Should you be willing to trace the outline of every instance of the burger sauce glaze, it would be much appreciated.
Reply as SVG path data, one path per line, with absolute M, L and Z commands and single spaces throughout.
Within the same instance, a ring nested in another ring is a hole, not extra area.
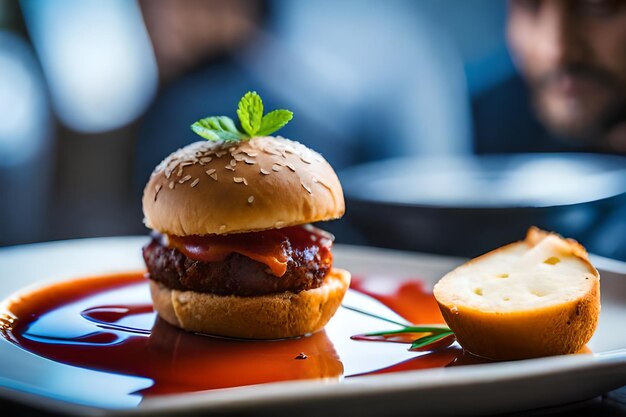
M 238 253 L 268 266 L 275 276 L 280 277 L 285 274 L 291 251 L 304 251 L 311 247 L 316 247 L 321 259 L 328 263 L 332 263 L 331 247 L 334 239 L 333 235 L 320 229 L 308 225 L 306 226 L 297 226 L 261 231 L 223 235 L 187 236 L 162 235 L 161 244 L 176 249 L 191 259 L 203 262 L 214 262 L 223 261 L 230 253 Z

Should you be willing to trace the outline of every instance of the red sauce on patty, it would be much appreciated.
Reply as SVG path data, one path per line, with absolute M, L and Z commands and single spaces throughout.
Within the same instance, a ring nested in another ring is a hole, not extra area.
M 238 253 L 268 266 L 274 275 L 281 277 L 286 273 L 289 260 L 294 252 L 303 252 L 312 246 L 316 247 L 321 258 L 327 258 L 330 254 L 330 250 L 334 239 L 333 235 L 309 225 L 295 226 L 279 229 L 223 235 L 187 236 L 182 237 L 169 235 L 161 242 L 166 246 L 176 249 L 190 259 L 205 262 L 216 262 L 225 260 L 227 256 L 233 253 Z

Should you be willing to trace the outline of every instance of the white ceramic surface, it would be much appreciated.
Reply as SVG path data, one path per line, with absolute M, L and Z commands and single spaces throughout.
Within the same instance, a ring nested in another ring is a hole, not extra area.
M 251 411 L 276 415 L 298 414 L 311 415 L 357 413 L 361 415 L 411 413 L 460 415 L 467 414 L 508 412 L 554 405 L 586 399 L 626 384 L 626 334 L 624 324 L 626 317 L 626 264 L 594 257 L 597 268 L 601 269 L 602 309 L 599 327 L 589 345 L 594 354 L 554 357 L 512 362 L 437 369 L 352 378 L 337 382 L 311 381 L 285 382 L 232 389 L 148 398 L 141 401 L 138 406 L 122 410 L 108 410 L 96 407 L 87 407 L 33 393 L 28 387 L 9 389 L 11 378 L 21 367 L 36 366 L 37 357 L 26 363 L 11 363 L 9 359 L 0 357 L 0 396 L 40 407 L 76 414 L 103 415 L 129 414 L 144 415 L 166 415 L 183 410 L 191 412 Z M 52 281 L 93 274 L 139 269 L 143 267 L 139 251 L 146 237 L 122 237 L 79 240 L 47 243 L 0 249 L 0 299 L 23 287 L 44 281 Z M 462 261 L 456 258 L 338 245 L 334 251 L 336 265 L 350 270 L 355 275 L 381 275 L 401 278 L 418 277 L 430 284 Z

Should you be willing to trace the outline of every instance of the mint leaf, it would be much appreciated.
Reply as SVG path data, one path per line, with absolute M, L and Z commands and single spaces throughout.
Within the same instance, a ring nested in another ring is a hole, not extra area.
M 266 136 L 271 134 L 278 130 L 284 126 L 293 118 L 293 114 L 290 110 L 279 109 L 271 112 L 263 116 L 261 123 L 260 128 L 256 133 L 257 136 Z
M 243 96 L 239 102 L 237 112 L 242 128 L 250 137 L 254 137 L 261 127 L 263 112 L 263 104 L 259 95 L 255 92 L 248 92 Z
M 233 120 L 226 116 L 214 116 L 202 119 L 192 124 L 191 129 L 203 138 L 214 141 L 236 141 L 241 140 L 244 135 L 237 129 Z
M 263 116 L 264 107 L 260 96 L 255 92 L 247 92 L 239 101 L 237 112 L 242 130 L 239 130 L 232 119 L 226 116 L 216 116 L 203 118 L 192 124 L 191 128 L 195 133 L 208 140 L 217 141 L 237 141 L 248 140 L 255 136 L 266 136 L 276 131 L 284 126 L 294 117 L 292 111 L 281 109 L 275 110 Z

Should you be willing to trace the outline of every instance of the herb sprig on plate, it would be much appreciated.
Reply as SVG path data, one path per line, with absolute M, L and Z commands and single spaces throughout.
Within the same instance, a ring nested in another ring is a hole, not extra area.
M 354 307 L 343 305 L 343 307 L 349 310 L 401 326 L 402 328 L 398 330 L 383 331 L 377 332 L 373 332 L 355 336 L 355 338 L 368 337 L 391 337 L 395 335 L 411 333 L 426 334 L 412 341 L 409 350 L 428 350 L 433 347 L 435 343 L 441 341 L 446 338 L 450 338 L 450 342 L 446 346 L 452 343 L 454 333 L 447 326 L 416 326 L 402 323 L 379 316 L 374 314 Z

